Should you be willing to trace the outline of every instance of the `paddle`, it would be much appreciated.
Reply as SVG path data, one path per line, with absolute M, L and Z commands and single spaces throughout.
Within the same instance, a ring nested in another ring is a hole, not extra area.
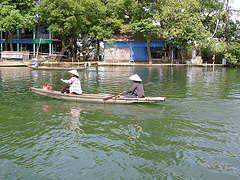
M 102 100 L 106 101 L 120 95 L 124 93 L 123 91 L 122 93 L 112 96 L 107 97 Z M 152 82 L 149 82 L 149 83 L 142 85 L 145 86 L 152 84 Z

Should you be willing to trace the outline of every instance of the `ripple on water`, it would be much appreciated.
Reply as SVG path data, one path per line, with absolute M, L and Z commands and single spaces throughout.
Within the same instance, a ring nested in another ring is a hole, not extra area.
M 68 72 L 58 71 L 33 71 L 27 68 L 12 69 L 16 72 L 7 72 L 11 69 L 0 69 L 0 115 L 0 165 L 1 169 L 0 176 L 4 179 L 79 179 L 79 176 L 83 179 L 237 179 L 239 175 L 239 134 L 239 85 L 238 70 L 230 70 L 203 68 L 169 68 L 99 67 L 99 69 L 79 71 L 84 93 L 96 93 L 117 94 L 129 88 L 132 83 L 128 78 L 131 74 L 138 73 L 142 78 L 144 83 L 153 82 L 153 84 L 144 88 L 147 96 L 163 96 L 168 98 L 165 102 L 152 104 L 117 105 L 69 102 L 43 97 L 28 91 L 29 86 L 40 87 L 46 82 L 50 82 L 56 91 L 66 84 L 61 83 L 58 79 L 70 77 Z

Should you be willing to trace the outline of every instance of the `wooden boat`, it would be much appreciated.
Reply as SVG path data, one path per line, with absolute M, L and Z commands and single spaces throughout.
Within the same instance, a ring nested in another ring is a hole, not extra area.
M 35 92 L 34 93 L 52 98 L 59 99 L 76 101 L 83 102 L 88 102 L 107 103 L 125 104 L 136 103 L 154 103 L 158 102 L 165 101 L 165 97 L 154 97 L 136 98 L 124 98 L 121 96 L 115 97 L 106 101 L 102 100 L 105 98 L 107 98 L 102 94 L 84 94 L 80 95 L 72 94 L 64 94 L 58 91 L 48 90 L 43 90 L 39 88 L 36 88 L 32 87 L 28 90 Z
M 31 68 L 35 70 L 70 70 L 74 69 L 79 70 L 87 69 L 88 67 L 83 66 L 71 67 L 52 67 L 42 66 L 36 67 L 28 66 Z

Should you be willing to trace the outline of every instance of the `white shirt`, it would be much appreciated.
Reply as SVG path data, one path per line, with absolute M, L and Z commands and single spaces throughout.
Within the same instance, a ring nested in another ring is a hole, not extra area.
M 81 84 L 80 79 L 74 76 L 75 77 L 70 78 L 72 79 L 66 80 L 62 80 L 62 82 L 64 82 L 70 85 L 70 89 L 69 87 L 70 93 L 76 92 L 74 93 L 81 94 L 82 94 Z

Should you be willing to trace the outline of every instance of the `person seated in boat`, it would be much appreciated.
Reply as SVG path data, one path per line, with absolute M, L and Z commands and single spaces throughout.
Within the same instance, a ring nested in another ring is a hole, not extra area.
M 38 63 L 36 59 L 35 60 L 32 65 L 32 67 L 36 68 L 37 66 L 38 68 Z
M 81 83 L 80 81 L 78 72 L 75 70 L 70 70 L 72 71 L 67 71 L 71 74 L 71 78 L 69 80 L 65 80 L 61 79 L 61 81 L 68 84 L 67 86 L 62 88 L 61 93 L 67 93 L 82 94 Z
M 128 98 L 143 98 L 145 97 L 144 92 L 143 86 L 141 82 L 142 82 L 142 79 L 136 74 L 133 75 L 128 78 L 134 82 L 132 86 L 129 90 L 125 91 L 124 90 L 124 94 L 131 93 L 131 95 L 127 95 L 123 97 Z

